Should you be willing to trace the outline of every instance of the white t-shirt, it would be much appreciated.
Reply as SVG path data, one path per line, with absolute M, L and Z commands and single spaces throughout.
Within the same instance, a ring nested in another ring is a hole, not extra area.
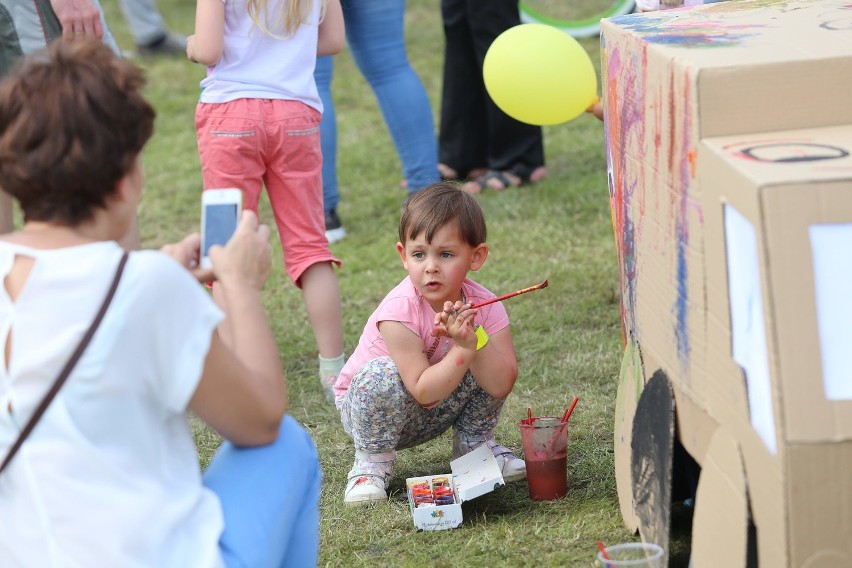
M 67 381 L 7 469 L 0 476 L 0 567 L 206 567 L 223 566 L 217 543 L 224 524 L 218 498 L 202 486 L 197 456 L 185 410 L 197 386 L 214 329 L 223 316 L 191 274 L 171 259 L 155 251 L 132 252 L 116 294 L 94 338 Z M 122 250 L 112 241 L 52 250 L 36 250 L 0 242 L 0 276 L 6 278 L 16 254 L 35 257 L 35 263 L 16 301 L 12 302 L 4 288 L 0 286 L 0 346 L 12 331 L 11 357 L 0 366 L 0 454 L 3 458 L 95 316 L 112 281 Z
M 223 55 L 215 65 L 208 67 L 207 77 L 201 81 L 202 92 L 199 100 L 203 103 L 221 103 L 243 98 L 298 100 L 322 113 L 323 108 L 314 79 L 321 1 L 314 0 L 312 12 L 292 37 L 281 39 L 270 36 L 255 26 L 247 11 L 245 0 L 223 0 L 225 7 Z M 280 1 L 271 0 L 267 6 L 267 13 L 277 15 Z

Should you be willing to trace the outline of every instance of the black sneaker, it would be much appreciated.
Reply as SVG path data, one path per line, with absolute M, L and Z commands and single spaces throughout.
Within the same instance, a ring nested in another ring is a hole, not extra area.
M 345 230 L 337 214 L 336 209 L 333 209 L 325 211 L 325 234 L 329 244 L 342 240 L 346 234 Z
M 140 44 L 136 46 L 136 52 L 139 57 L 148 57 L 161 55 L 170 56 L 186 56 L 186 37 L 172 32 L 165 32 L 160 38 L 150 43 L 143 45 Z

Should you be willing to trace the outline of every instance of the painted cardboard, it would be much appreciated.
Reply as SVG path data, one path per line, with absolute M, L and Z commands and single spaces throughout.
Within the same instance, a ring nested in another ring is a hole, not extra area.
M 852 106 L 847 103 L 852 84 L 852 5 L 846 0 L 743 0 L 614 18 L 602 21 L 602 78 L 611 208 L 620 273 L 626 362 L 641 350 L 641 373 L 646 382 L 659 373 L 670 382 L 674 398 L 673 423 L 659 422 L 657 436 L 673 427 L 678 441 L 702 467 L 693 526 L 694 566 L 744 566 L 753 550 L 761 566 L 852 566 L 852 492 L 844 475 L 852 465 L 852 395 L 837 377 L 837 342 L 826 335 L 833 305 L 840 312 L 852 311 L 852 299 L 834 294 L 816 270 L 835 254 L 840 268 L 849 257 L 815 247 L 819 236 L 852 227 Z M 622 511 L 634 511 L 621 488 L 634 485 L 633 497 L 649 489 L 622 467 L 616 468 Z M 639 519 L 643 539 L 665 539 L 666 520 Z M 622 422 L 631 410 L 620 407 L 615 430 L 635 436 Z M 636 422 L 641 419 L 643 391 L 636 405 Z M 712 543 L 731 542 L 723 553 Z
M 453 504 L 422 507 L 415 507 L 412 493 L 408 489 L 408 498 L 414 524 L 418 530 L 430 531 L 457 528 L 463 523 L 462 503 L 490 492 L 505 484 L 500 468 L 490 448 L 483 444 L 474 450 L 450 462 L 452 474 L 430 475 L 406 479 L 406 487 L 409 488 L 412 482 L 425 481 L 431 482 L 434 477 L 449 477 L 457 501 Z

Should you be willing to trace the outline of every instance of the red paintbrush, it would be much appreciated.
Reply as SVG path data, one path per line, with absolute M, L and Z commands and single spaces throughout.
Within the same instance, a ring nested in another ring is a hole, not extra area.
M 548 286 L 548 280 L 542 281 L 542 283 L 500 296 L 475 304 L 471 305 L 470 308 L 477 308 L 491 304 L 495 302 L 502 301 L 521 294 L 544 288 Z

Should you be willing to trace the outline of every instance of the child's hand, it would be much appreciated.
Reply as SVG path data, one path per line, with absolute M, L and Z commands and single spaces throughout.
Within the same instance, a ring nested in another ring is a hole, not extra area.
M 477 309 L 471 309 L 469 304 L 462 304 L 461 300 L 454 303 L 447 301 L 442 311 L 435 314 L 435 326 L 431 334 L 437 337 L 448 337 L 454 340 L 461 347 L 475 350 L 477 342 L 474 324 L 474 319 L 477 313 Z
M 199 62 L 195 59 L 194 52 L 195 35 L 194 34 L 187 37 L 186 44 L 186 53 L 188 60 L 194 63 L 198 63 Z

